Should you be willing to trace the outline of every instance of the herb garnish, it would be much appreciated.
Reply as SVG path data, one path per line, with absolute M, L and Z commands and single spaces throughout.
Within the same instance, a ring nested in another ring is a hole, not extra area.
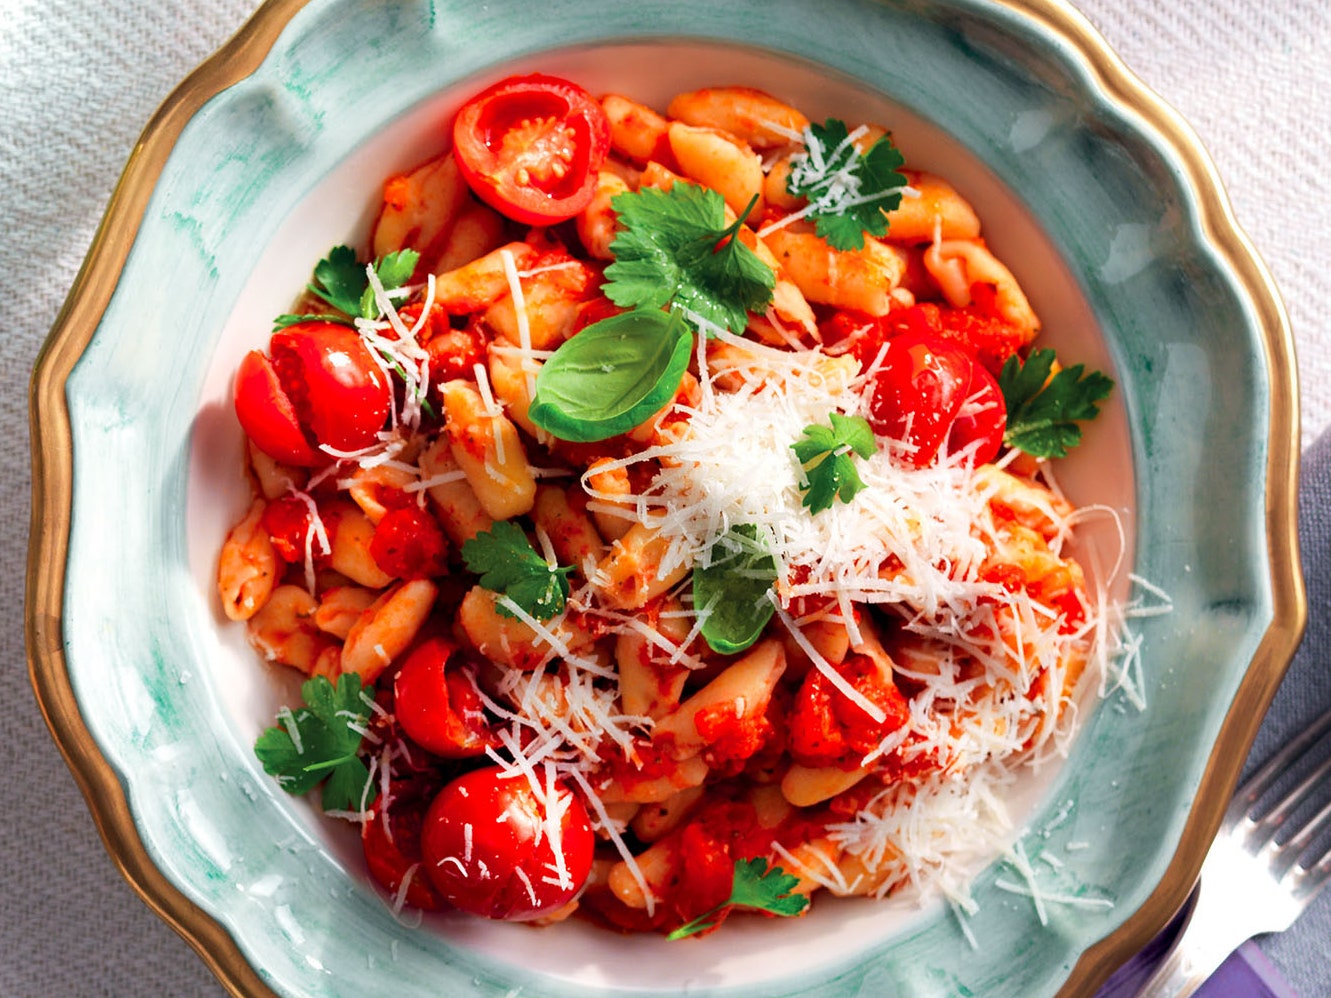
M 755 642 L 774 612 L 774 607 L 767 595 L 777 577 L 777 564 L 756 524 L 741 524 L 732 527 L 713 542 L 705 564 L 698 563 L 691 574 L 695 609 L 708 612 L 700 631 L 710 647 L 720 654 L 732 654 L 745 650 Z
M 1055 358 L 1054 349 L 1035 350 L 1023 364 L 1016 356 L 1009 357 L 1001 370 L 998 380 L 1007 405 L 1007 426 L 1004 437 L 1005 444 L 1037 457 L 1052 458 L 1065 457 L 1068 450 L 1081 442 L 1082 430 L 1076 423 L 1095 417 L 1099 413 L 1098 403 L 1108 396 L 1113 386 L 1113 380 L 1099 371 L 1085 373 L 1081 364 L 1062 369 L 1050 376 Z
M 654 309 L 638 309 L 593 323 L 560 345 L 542 366 L 535 380 L 535 391 L 528 412 L 531 421 L 560 439 L 584 443 L 606 439 L 638 426 L 674 397 L 692 355 L 693 338 L 681 316 Z
M 808 199 L 809 205 L 803 215 L 815 219 L 815 232 L 837 250 L 862 249 L 865 232 L 878 238 L 887 234 L 888 223 L 884 213 L 897 207 L 908 181 L 898 170 L 905 161 L 888 135 L 881 136 L 862 154 L 855 148 L 845 122 L 829 118 L 824 125 L 810 124 L 804 132 L 805 151 L 791 157 L 791 171 L 786 181 L 789 193 Z
M 275 319 L 275 330 L 304 321 L 329 321 L 352 325 L 355 318 L 378 319 L 380 312 L 366 270 L 366 265 L 358 260 L 354 251 L 345 245 L 335 246 L 314 268 L 314 280 L 306 289 L 338 311 L 334 314 L 284 314 Z M 380 257 L 374 264 L 375 275 L 385 290 L 396 290 L 410 280 L 420 256 L 414 250 L 405 249 Z
M 801 504 L 814 514 L 831 507 L 836 497 L 847 503 L 865 486 L 855 467 L 852 454 L 866 459 L 875 453 L 876 445 L 873 430 L 864 418 L 832 412 L 829 416 L 830 427 L 812 423 L 804 429 L 802 437 L 791 446 L 799 460 L 807 480 Z
M 676 182 L 670 190 L 647 188 L 614 196 L 611 203 L 623 228 L 609 246 L 616 260 L 605 268 L 604 292 L 617 306 L 659 309 L 671 304 L 738 335 L 746 328 L 748 311 L 763 311 L 772 298 L 776 274 L 736 236 L 753 204 L 732 224 L 726 224 L 724 199 L 716 191 L 686 182 Z
M 739 907 L 786 917 L 801 914 L 808 906 L 809 900 L 806 895 L 790 893 L 799 883 L 799 877 L 784 873 L 780 866 L 767 870 L 767 860 L 762 857 L 746 861 L 736 860 L 730 897 L 723 903 L 672 931 L 666 938 L 676 940 L 714 928 L 719 924 L 727 910 Z
M 479 576 L 480 586 L 504 596 L 495 605 L 501 616 L 517 617 L 505 601 L 509 600 L 527 614 L 539 620 L 550 619 L 563 611 L 569 592 L 568 575 L 573 568 L 552 565 L 536 552 L 523 530 L 511 521 L 499 521 L 488 531 L 480 532 L 462 545 L 461 553 L 468 569 Z
M 293 711 L 285 707 L 278 713 L 278 725 L 266 729 L 255 742 L 255 752 L 265 770 L 290 794 L 303 795 L 323 783 L 321 799 L 323 810 L 361 810 L 375 799 L 376 791 L 368 770 L 358 754 L 375 692 L 371 686 L 363 687 L 357 673 L 340 674 L 336 687 L 326 678 L 319 675 L 303 683 L 300 690 L 305 705 Z

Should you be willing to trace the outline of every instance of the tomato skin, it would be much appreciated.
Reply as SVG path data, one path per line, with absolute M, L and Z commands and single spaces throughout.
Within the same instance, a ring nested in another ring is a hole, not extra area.
M 695 723 L 700 735 L 706 740 L 708 746 L 704 753 L 704 759 L 713 770 L 732 769 L 737 772 L 742 768 L 742 764 L 762 749 L 773 733 L 773 727 L 764 714 L 736 716 L 734 703 L 724 703 L 700 709 L 697 713 Z
M 413 504 L 389 509 L 376 526 L 369 548 L 371 557 L 382 570 L 396 578 L 407 579 L 431 578 L 443 574 L 446 569 L 447 543 L 441 527 L 431 513 Z
M 374 443 L 388 416 L 392 404 L 391 385 L 357 332 L 350 327 L 328 322 L 298 323 L 272 334 L 269 351 L 281 380 L 317 442 L 338 450 L 356 450 Z
M 455 650 L 451 643 L 440 637 L 432 637 L 421 643 L 409 654 L 394 678 L 394 713 L 400 727 L 411 740 L 429 752 L 445 758 L 462 758 L 478 756 L 495 743 L 484 714 L 483 705 L 474 681 L 454 662 L 454 668 L 447 668 Z
M 462 329 L 453 329 L 451 317 L 442 306 L 435 304 L 430 310 L 417 335 L 418 340 L 428 353 L 429 379 L 432 387 L 453 379 L 474 377 L 474 366 L 486 362 L 489 338 L 485 333 L 482 325 L 475 316 Z M 413 302 L 398 311 L 408 328 L 416 323 L 422 311 L 422 305 Z
M 245 356 L 238 367 L 233 391 L 236 414 L 245 433 L 260 450 L 282 463 L 308 468 L 323 463 L 323 457 L 307 442 L 294 405 L 279 381 L 277 373 L 268 357 L 256 349 Z
M 731 895 L 734 877 L 734 862 L 725 844 L 712 834 L 708 828 L 700 822 L 691 822 L 682 829 L 679 840 L 679 848 L 681 872 L 678 889 L 668 900 L 679 914 L 679 925 L 685 924 L 724 903 Z M 719 927 L 731 910 L 725 910 L 715 924 L 715 929 Z
M 465 773 L 444 787 L 429 806 L 422 832 L 422 852 L 425 868 L 439 893 L 456 908 L 487 918 L 522 921 L 548 914 L 571 901 L 585 884 L 591 868 L 594 838 L 585 805 L 565 787 L 556 783 L 556 795 L 565 808 L 559 825 L 561 850 L 570 881 L 565 887 L 551 882 L 555 861 L 550 837 L 542 826 L 546 810 L 525 777 L 503 778 L 501 768 L 492 766 Z
M 304 561 L 307 538 L 312 525 L 311 510 L 305 502 L 288 494 L 267 503 L 260 523 L 269 536 L 271 543 L 284 560 L 290 564 L 296 564 Z M 312 548 L 312 554 L 318 555 L 319 548 L 316 543 Z
M 254 350 L 241 363 L 234 388 L 234 405 L 242 428 L 260 449 L 281 462 L 310 468 L 328 463 L 331 457 L 317 448 L 322 445 L 341 451 L 353 451 L 374 444 L 392 405 L 391 385 L 355 329 L 335 323 L 315 321 L 294 324 L 271 335 L 268 357 Z
M 902 455 L 903 462 L 920 469 L 932 462 L 949 433 L 966 398 L 974 363 L 963 350 L 930 333 L 909 333 L 890 341 L 873 385 L 869 421 L 876 433 L 906 443 L 911 448 Z
M 978 282 L 971 287 L 972 301 L 970 305 L 958 308 L 930 301 L 895 309 L 882 316 L 873 316 L 852 310 L 838 310 L 819 323 L 825 342 L 853 355 L 861 361 L 862 368 L 868 367 L 884 343 L 902 336 L 931 334 L 962 349 L 992 373 L 997 373 L 1008 358 L 1016 354 L 1031 338 L 1032 334 L 1010 324 L 996 313 L 993 288 Z
M 387 808 L 382 797 L 371 806 L 370 815 L 361 828 L 362 847 L 370 875 L 381 885 L 396 896 L 409 872 L 412 876 L 402 900 L 406 904 L 425 911 L 434 911 L 444 907 L 443 902 L 424 870 L 421 853 L 421 832 L 427 808 L 432 798 L 431 788 L 419 780 L 393 780 L 390 788 Z
M 597 174 L 606 157 L 610 140 L 609 122 L 598 101 L 578 85 L 543 73 L 505 78 L 474 96 L 458 111 L 453 128 L 454 152 L 464 179 L 479 198 L 509 218 L 524 224 L 545 226 L 571 218 L 589 204 L 596 190 Z
M 904 696 L 889 677 L 883 675 L 877 663 L 869 656 L 851 653 L 836 669 L 854 689 L 883 711 L 884 721 L 877 722 L 858 704 L 846 696 L 818 669 L 810 670 L 797 693 L 789 717 L 789 748 L 791 757 L 798 763 L 815 767 L 834 766 L 848 769 L 855 768 L 863 757 L 876 749 L 883 739 L 906 723 L 909 718 L 909 706 Z
M 1006 403 L 997 379 L 981 363 L 972 363 L 970 381 L 965 394 L 965 402 L 953 423 L 948 438 L 949 451 L 954 452 L 976 441 L 980 442 L 973 459 L 976 466 L 993 461 L 1001 449 L 1007 423 Z

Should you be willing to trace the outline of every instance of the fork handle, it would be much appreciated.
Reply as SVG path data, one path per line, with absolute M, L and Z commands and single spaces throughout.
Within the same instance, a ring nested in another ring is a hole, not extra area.
M 1243 922 L 1222 907 L 1205 903 L 1206 882 L 1204 877 L 1198 886 L 1198 893 L 1188 920 L 1179 930 L 1174 948 L 1137 993 L 1137 998 L 1184 998 L 1193 994 L 1227 958 L 1235 949 L 1250 937 L 1251 931 L 1243 926 Z

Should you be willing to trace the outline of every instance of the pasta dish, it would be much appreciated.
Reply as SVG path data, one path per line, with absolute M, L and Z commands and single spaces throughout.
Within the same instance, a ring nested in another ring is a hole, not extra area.
M 714 931 L 735 911 L 796 917 L 817 893 L 874 897 L 933 890 L 964 898 L 967 872 L 1007 834 L 1004 794 L 1019 768 L 1066 751 L 1080 690 L 1103 665 L 1106 605 L 1070 551 L 1078 516 L 1049 471 L 1079 440 L 1112 383 L 1039 346 L 1040 321 L 1012 271 L 987 248 L 977 210 L 947 180 L 905 164 L 884 123 L 810 119 L 775 96 L 739 86 L 695 89 L 656 110 L 617 93 L 594 97 L 571 81 L 537 74 L 500 80 L 462 105 L 441 154 L 386 181 L 364 245 L 333 247 L 266 343 L 240 363 L 234 393 L 255 497 L 220 548 L 220 602 L 269 666 L 303 674 L 303 702 L 282 709 L 255 749 L 280 786 L 359 828 L 368 870 L 393 905 L 551 924 L 575 914 L 616 930 L 686 936 Z

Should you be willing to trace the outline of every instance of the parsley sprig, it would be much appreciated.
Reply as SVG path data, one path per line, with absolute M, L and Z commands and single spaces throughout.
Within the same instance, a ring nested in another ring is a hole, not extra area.
M 791 157 L 791 171 L 787 179 L 787 191 L 809 201 L 806 216 L 815 220 L 815 232 L 837 250 L 860 249 L 864 246 L 864 233 L 879 237 L 887 235 L 888 223 L 884 213 L 897 207 L 908 181 L 898 170 L 905 161 L 888 135 L 880 136 L 863 154 L 857 150 L 845 123 L 837 119 L 829 119 L 822 125 L 810 124 L 804 132 L 805 150 Z
M 552 565 L 536 552 L 522 529 L 511 521 L 499 521 L 488 531 L 480 532 L 463 544 L 461 553 L 468 569 L 479 576 L 480 585 L 505 597 L 531 616 L 541 620 L 550 619 L 564 610 L 569 591 L 568 575 L 573 568 Z M 503 598 L 495 604 L 501 616 L 516 617 Z
M 373 687 L 362 687 L 360 677 L 352 672 L 339 675 L 336 687 L 326 678 L 319 675 L 303 683 L 300 691 L 305 704 L 297 709 L 283 708 L 278 715 L 278 724 L 265 730 L 255 742 L 255 752 L 267 773 L 277 778 L 278 785 L 292 795 L 304 795 L 323 783 L 321 802 L 324 810 L 358 810 L 375 800 L 376 789 L 370 780 L 370 774 L 359 753 L 374 694 Z
M 275 320 L 274 328 L 278 329 L 304 321 L 329 321 L 352 325 L 355 318 L 378 319 L 381 313 L 376 301 L 374 290 L 369 281 L 366 264 L 360 261 L 352 249 L 344 245 L 335 246 L 314 268 L 314 281 L 307 285 L 307 290 L 333 308 L 333 313 L 283 314 Z M 396 290 L 411 280 L 420 255 L 409 248 L 381 256 L 373 265 L 376 277 L 385 290 Z
M 1033 351 L 1024 364 L 1015 356 L 1009 357 L 1000 372 L 998 381 L 1007 405 L 1007 426 L 1004 437 L 1005 444 L 1037 457 L 1052 458 L 1065 457 L 1069 449 L 1081 443 L 1082 431 L 1079 422 L 1094 418 L 1099 412 L 1098 403 L 1108 396 L 1113 386 L 1113 380 L 1098 370 L 1087 374 L 1081 364 L 1059 370 L 1051 376 L 1056 353 L 1051 348 Z
M 806 479 L 802 504 L 812 515 L 831 507 L 837 497 L 848 504 L 864 486 L 853 461 L 853 455 L 868 459 L 877 450 L 873 429 L 864 418 L 832 412 L 829 416 L 830 426 L 811 424 L 804 429 L 802 437 L 791 445 L 800 463 Z
M 670 304 L 701 318 L 704 322 L 742 334 L 750 311 L 762 312 L 773 298 L 775 272 L 736 236 L 753 204 L 734 223 L 726 224 L 724 199 L 716 191 L 686 182 L 676 182 L 670 190 L 647 188 L 616 195 L 611 202 L 622 228 L 609 247 L 616 260 L 605 268 L 604 292 L 617 306 L 635 308 L 663 308 Z
M 768 868 L 767 860 L 762 857 L 749 860 L 737 860 L 735 866 L 730 897 L 718 906 L 675 929 L 666 937 L 671 941 L 715 928 L 730 909 L 741 908 L 789 917 L 802 913 L 809 904 L 808 896 L 790 893 L 799 883 L 799 877 L 784 873 L 781 867 Z

